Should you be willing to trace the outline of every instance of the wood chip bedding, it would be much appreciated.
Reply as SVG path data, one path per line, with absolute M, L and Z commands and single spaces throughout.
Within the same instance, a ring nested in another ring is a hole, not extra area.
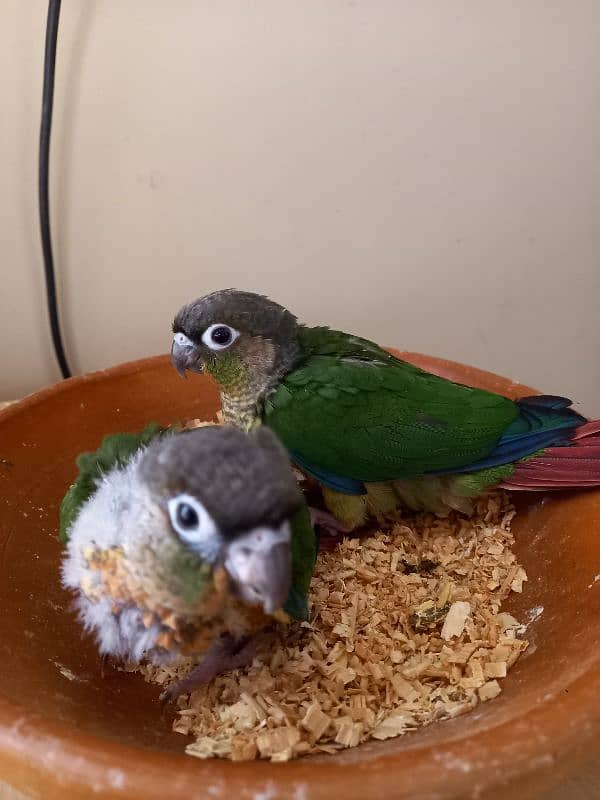
M 389 739 L 441 719 L 456 717 L 501 694 L 501 682 L 528 644 L 519 637 L 519 622 L 501 608 L 510 592 L 521 592 L 528 577 L 515 558 L 510 524 L 515 512 L 506 493 L 499 492 L 480 499 L 470 520 L 456 513 L 442 519 L 427 513 L 405 517 L 389 531 L 375 531 L 367 537 L 343 539 L 334 551 L 320 552 L 310 590 L 311 621 L 275 626 L 261 635 L 252 666 L 220 676 L 188 697 L 181 697 L 173 730 L 193 738 L 185 753 L 201 758 L 284 761 L 314 753 L 331 753 L 371 740 Z M 174 667 L 141 667 L 147 680 L 162 685 L 185 675 L 193 665 L 189 661 Z

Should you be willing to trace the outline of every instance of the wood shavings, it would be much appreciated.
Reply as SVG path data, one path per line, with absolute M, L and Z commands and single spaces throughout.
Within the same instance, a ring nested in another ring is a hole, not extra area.
M 282 727 L 267 731 L 259 734 L 256 738 L 256 744 L 259 752 L 262 757 L 268 757 L 273 761 L 284 761 L 289 760 L 292 756 L 295 746 L 300 742 L 301 736 L 300 732 L 296 728 L 288 727 Z
M 372 732 L 372 738 L 382 740 L 396 737 L 405 733 L 407 729 L 417 727 L 417 723 L 411 715 L 404 712 L 396 712 L 391 714 L 376 726 Z
M 476 501 L 474 516 L 469 519 L 454 513 L 442 519 L 428 513 L 405 518 L 390 531 L 342 541 L 334 552 L 320 552 L 310 591 L 311 622 L 272 627 L 261 636 L 252 666 L 222 675 L 180 701 L 174 731 L 195 737 L 185 752 L 199 758 L 285 761 L 312 753 L 334 753 L 366 741 L 390 739 L 440 719 L 456 717 L 499 695 L 503 678 L 528 645 L 519 635 L 519 621 L 500 607 L 511 592 L 522 592 L 527 576 L 512 552 L 513 538 L 509 528 L 514 512 L 504 492 Z M 162 685 L 189 672 L 190 660 L 180 667 L 143 668 L 146 678 Z
M 360 742 L 363 729 L 363 724 L 353 722 L 351 717 L 349 718 L 343 718 L 336 721 L 337 732 L 335 738 L 335 742 L 347 747 L 356 747 Z
M 500 686 L 496 680 L 490 680 L 478 689 L 478 695 L 482 701 L 486 701 L 494 698 L 500 694 L 501 690 Z
M 463 601 L 456 601 L 450 607 L 445 619 L 441 632 L 442 639 L 448 641 L 457 636 L 461 635 L 465 627 L 466 621 L 471 612 L 471 606 L 469 602 Z
M 315 741 L 321 739 L 331 723 L 331 718 L 321 710 L 318 702 L 314 702 L 306 709 L 306 713 L 300 724 L 311 734 Z
M 51 662 L 56 666 L 61 675 L 65 678 L 70 681 L 81 682 L 85 682 L 85 679 L 78 676 L 72 670 L 56 661 Z
M 518 567 L 517 571 L 511 583 L 511 590 L 518 593 L 522 592 L 523 582 L 527 580 L 527 576 L 525 571 L 522 567 Z
M 187 430 L 192 430 L 198 428 L 215 425 L 220 425 L 224 424 L 224 420 L 223 416 L 222 411 L 218 410 L 216 414 L 214 420 L 205 420 L 197 418 L 191 419 L 183 423 L 182 427 Z

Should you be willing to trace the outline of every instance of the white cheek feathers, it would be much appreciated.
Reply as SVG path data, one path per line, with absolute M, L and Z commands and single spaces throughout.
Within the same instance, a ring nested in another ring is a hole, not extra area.
M 171 498 L 168 502 L 168 511 L 171 524 L 174 530 L 182 542 L 192 551 L 208 562 L 213 563 L 217 560 L 221 547 L 221 537 L 215 522 L 200 502 L 191 495 L 183 493 Z
M 228 325 L 220 323 L 216 323 L 209 326 L 204 332 L 202 336 L 202 343 L 210 349 L 214 351 L 222 350 L 228 347 L 240 336 L 240 332 Z

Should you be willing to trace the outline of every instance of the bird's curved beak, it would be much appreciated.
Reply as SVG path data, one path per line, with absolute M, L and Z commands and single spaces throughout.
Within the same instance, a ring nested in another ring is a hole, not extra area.
M 196 345 L 184 333 L 175 333 L 173 339 L 171 351 L 171 358 L 172 364 L 181 377 L 185 378 L 187 369 L 197 372 L 202 372 L 203 366 Z
M 262 605 L 266 614 L 272 614 L 283 607 L 287 599 L 291 586 L 292 575 L 291 566 L 291 535 L 289 523 L 285 522 L 278 528 L 258 527 L 236 538 L 227 545 L 225 554 L 224 565 L 231 578 L 235 591 L 244 602 L 253 605 Z

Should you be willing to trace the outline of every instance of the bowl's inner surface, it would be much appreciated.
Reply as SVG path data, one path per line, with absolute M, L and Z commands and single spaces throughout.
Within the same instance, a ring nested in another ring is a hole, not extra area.
M 151 420 L 164 424 L 196 416 L 210 419 L 219 404 L 213 384 L 200 377 L 182 382 L 163 359 L 156 359 L 137 370 L 121 370 L 74 384 L 4 412 L 0 420 L 0 657 L 3 677 L 0 694 L 29 721 L 48 720 L 57 725 L 137 747 L 182 752 L 187 739 L 171 732 L 169 719 L 161 718 L 157 688 L 145 684 L 139 676 L 109 670 L 103 678 L 95 644 L 83 634 L 70 608 L 71 598 L 59 586 L 61 547 L 57 539 L 58 504 L 75 474 L 74 460 L 80 451 L 96 448 L 105 433 L 138 429 Z M 398 752 L 471 736 L 513 719 L 515 742 L 525 713 L 559 697 L 598 660 L 600 597 L 600 493 L 583 493 L 568 495 L 527 495 L 518 499 L 519 512 L 514 524 L 517 554 L 530 576 L 521 596 L 513 596 L 506 607 L 523 623 L 533 619 L 526 633 L 532 645 L 503 682 L 502 696 L 464 717 L 381 744 L 370 744 L 334 757 L 339 761 L 367 761 L 386 752 Z M 466 383 L 475 382 L 515 395 L 525 392 L 503 381 L 491 385 L 485 375 L 446 365 L 445 373 Z

